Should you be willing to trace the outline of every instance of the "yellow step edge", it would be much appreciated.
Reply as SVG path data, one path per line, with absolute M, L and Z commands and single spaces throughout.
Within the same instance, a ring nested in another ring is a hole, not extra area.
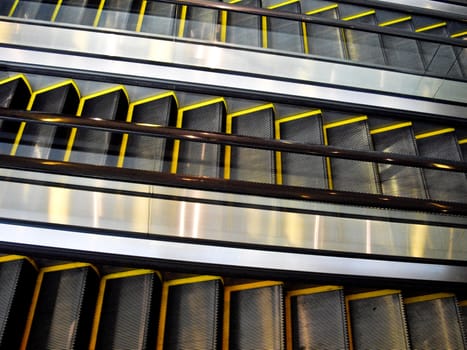
M 184 35 L 186 20 L 188 6 L 186 5 L 182 5 L 181 9 L 181 13 L 179 22 L 179 26 L 178 37 L 183 37 Z
M 277 9 L 281 7 L 296 3 L 300 3 L 300 0 L 286 0 L 288 1 L 283 1 L 283 2 L 268 6 L 267 9 Z
M 221 19 L 220 38 L 220 42 L 221 42 L 225 43 L 227 40 L 227 35 L 228 15 L 228 11 L 223 10 L 222 12 L 221 10 Z
M 307 15 L 312 15 L 320 13 L 334 9 L 338 7 L 338 4 L 333 4 L 320 8 L 316 8 L 318 9 L 311 10 L 305 13 Z
M 18 79 L 24 80 L 23 81 L 27 87 L 30 93 L 31 94 L 32 94 L 32 90 L 31 86 L 29 82 L 24 74 L 16 74 L 14 75 L 6 78 L 2 80 L 0 80 L 0 85 L 6 84 Z
M 447 22 L 441 22 L 439 23 L 438 23 L 422 27 L 416 29 L 415 32 L 422 32 L 427 31 L 438 28 L 443 27 L 447 25 Z
M 359 293 L 346 296 L 346 300 L 350 301 L 357 300 L 366 299 L 384 296 L 398 294 L 402 293 L 401 292 L 400 290 L 385 289 L 383 290 L 379 290 L 368 292 Z
M 98 7 L 96 15 L 93 22 L 93 27 L 98 27 L 99 23 L 103 10 L 105 4 L 105 0 L 101 0 Z
M 183 122 L 183 115 L 185 111 L 196 109 L 210 105 L 223 102 L 225 108 L 227 109 L 226 102 L 224 97 L 215 97 L 217 98 L 207 100 L 200 102 L 195 103 L 178 109 L 176 124 L 176 128 L 182 128 Z M 172 174 L 176 174 L 178 166 L 178 161 L 180 146 L 180 140 L 174 140 L 174 144 L 173 148 L 172 157 L 171 167 L 170 171 Z
M 370 131 L 371 136 L 372 135 L 386 132 L 391 131 L 402 128 L 412 126 L 412 122 L 402 122 L 404 123 L 400 123 L 384 127 L 378 128 L 371 130 Z
M 365 115 L 360 116 L 354 117 L 340 121 L 328 123 L 323 126 L 324 129 L 328 129 L 336 127 L 338 127 L 350 124 L 367 120 L 369 118 Z
M 463 139 L 462 139 L 457 142 L 460 144 L 467 144 L 467 138 Z
M 18 255 L 6 255 L 1 257 L 0 258 L 0 263 L 4 263 L 19 260 L 27 260 L 37 271 L 38 269 L 38 267 L 35 261 L 32 259 L 26 256 Z
M 75 262 L 71 262 L 73 263 L 68 263 L 46 267 L 45 267 L 41 269 L 41 273 L 46 273 L 73 269 L 85 267 L 89 267 L 92 269 L 99 275 L 99 272 L 95 266 L 89 263 Z
M 309 54 L 309 47 L 307 29 L 307 23 L 305 22 L 301 22 L 302 30 L 303 44 L 304 52 L 305 54 Z
M 171 286 L 183 285 L 188 284 L 205 282 L 218 280 L 223 283 L 223 281 L 222 277 L 218 276 L 210 275 L 199 275 L 201 276 L 197 276 L 182 278 L 171 280 L 164 282 L 164 286 L 170 287 Z
M 283 282 L 277 281 L 271 281 L 266 281 L 252 282 L 248 283 L 228 286 L 224 288 L 226 294 L 233 292 L 238 292 L 238 291 L 254 289 L 268 287 L 279 286 L 283 285 Z
M 134 269 L 136 270 L 131 270 L 113 273 L 103 276 L 101 280 L 107 280 L 125 278 L 144 275 L 150 274 L 154 274 L 158 276 L 160 280 L 162 280 L 162 276 L 159 271 L 150 269 Z
M 262 48 L 268 48 L 268 33 L 267 22 L 268 18 L 266 16 L 262 16 L 261 21 L 262 19 Z
M 461 301 L 457 304 L 462 307 L 464 306 L 467 306 L 467 300 L 462 300 L 464 301 Z
M 342 20 L 347 21 L 348 21 L 360 18 L 371 15 L 375 14 L 376 11 L 373 9 L 357 14 L 356 14 L 342 18 Z
M 420 302 L 430 301 L 433 300 L 445 298 L 450 298 L 455 297 L 455 295 L 451 293 L 433 293 L 435 294 L 424 295 L 422 296 L 412 297 L 404 299 L 404 303 L 406 304 L 410 304 Z
M 147 0 L 143 0 L 142 2 L 138 16 L 138 18 L 135 29 L 136 32 L 141 32 L 142 25 L 144 20 L 144 15 L 146 10 L 147 4 Z
M 323 112 L 319 109 L 316 110 L 310 111 L 309 111 L 294 115 L 293 115 L 283 118 L 276 120 L 276 126 L 280 126 L 280 124 L 285 123 L 312 116 L 321 115 L 322 113 Z
M 15 0 L 10 9 L 9 14 L 8 12 L 8 17 L 12 17 L 18 5 L 20 0 Z
M 456 130 L 453 128 L 444 128 L 446 129 L 442 129 L 434 131 L 423 133 L 415 135 L 415 139 L 417 139 L 417 140 L 435 136 L 440 135 L 447 133 L 453 132 Z
M 269 103 L 249 108 L 232 113 L 227 114 L 226 121 L 226 133 L 231 135 L 232 131 L 232 126 L 233 118 L 235 118 L 251 114 L 263 110 L 272 109 L 274 115 L 275 113 L 275 107 L 273 103 Z M 231 146 L 225 146 L 224 163 L 224 179 L 230 179 L 231 173 L 230 174 L 231 152 Z M 278 181 L 278 184 L 281 184 L 282 178 Z
M 400 23 L 408 21 L 412 19 L 412 17 L 410 16 L 407 16 L 391 20 L 384 22 L 378 24 L 378 26 L 383 27 L 389 26 Z
M 62 4 L 63 0 L 58 0 L 53 13 L 50 20 L 51 22 L 55 22 L 56 18 L 58 15 L 60 8 Z
M 321 286 L 295 290 L 287 292 L 287 297 L 304 296 L 302 295 L 316 294 L 334 291 L 339 290 L 343 290 L 343 286 L 328 285 L 324 286 Z
M 463 31 L 463 32 L 456 33 L 451 35 L 450 37 L 453 38 L 457 38 L 465 36 L 467 36 L 467 31 Z

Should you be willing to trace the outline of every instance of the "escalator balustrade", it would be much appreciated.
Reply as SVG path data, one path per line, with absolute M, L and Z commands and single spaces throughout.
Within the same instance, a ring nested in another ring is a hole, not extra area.
M 439 293 L 405 298 L 405 305 L 411 346 L 415 349 L 465 349 L 467 346 L 459 309 L 455 295 L 448 293 Z

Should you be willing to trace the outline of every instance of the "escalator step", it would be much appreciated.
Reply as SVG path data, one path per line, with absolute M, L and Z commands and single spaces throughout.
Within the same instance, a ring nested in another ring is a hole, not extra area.
M 266 183 L 275 183 L 274 168 L 274 152 L 265 150 L 226 146 L 225 165 L 225 169 L 224 178 L 230 179 Z M 254 107 L 231 113 L 227 115 L 227 120 L 226 133 L 231 134 L 247 136 L 260 137 L 266 139 L 273 139 L 275 134 L 274 129 L 275 124 L 274 119 L 275 112 L 273 103 Z
M 265 281 L 231 286 L 225 288 L 224 325 L 223 349 L 268 349 L 273 350 L 285 348 L 285 340 L 283 294 L 283 286 L 282 282 Z
M 123 0 L 104 0 L 97 13 L 94 22 L 94 26 L 101 27 L 136 31 L 142 6 L 143 0 L 122 1 Z
M 55 11 L 57 7 L 57 0 L 20 0 L 16 1 L 10 11 L 9 15 L 15 17 L 19 18 L 41 20 L 50 21 L 53 17 Z
M 18 349 L 21 343 L 22 337 L 33 293 L 37 275 L 37 268 L 34 262 L 26 257 L 14 255 L 0 256 L 0 349 Z
M 292 52 L 305 52 L 303 37 L 303 30 L 301 22 L 279 18 L 271 17 L 263 18 L 263 47 Z M 271 9 L 279 11 L 297 13 L 301 13 L 300 2 L 299 0 L 287 0 L 287 1 L 268 6 L 268 9 Z
M 61 265 L 46 267 L 40 270 L 22 344 L 22 349 L 88 349 L 98 288 L 98 274 L 92 265 L 85 263 L 70 263 Z
M 99 5 L 102 2 L 99 0 L 63 0 L 53 20 L 53 21 L 57 22 L 61 22 L 75 24 L 79 24 L 89 26 L 93 26 L 98 11 Z
M 258 47 L 262 46 L 261 24 L 262 22 L 260 16 L 254 15 L 231 11 L 225 12 L 222 13 L 222 24 L 221 41 L 240 45 Z M 256 8 L 261 7 L 260 0 L 243 0 L 234 1 L 236 0 L 229 2 L 232 4 L 236 4 L 243 6 Z
M 343 288 L 336 286 L 322 286 L 320 287 L 310 288 L 288 292 L 286 300 L 287 326 L 287 335 L 288 349 L 349 349 L 348 336 L 346 322 Z
M 380 193 L 375 164 L 366 162 L 357 162 L 352 160 L 340 159 L 336 158 L 332 159 L 327 159 L 329 189 L 368 193 Z M 371 141 L 366 116 L 359 116 L 351 118 L 332 122 L 324 125 L 324 130 L 325 144 L 327 145 L 356 150 L 370 151 L 373 147 Z
M 462 157 L 464 161 L 467 161 L 467 138 L 459 140 L 459 143 L 461 151 L 463 157 Z
M 425 186 L 423 176 L 421 169 L 387 164 L 378 164 L 380 180 L 383 194 L 397 196 L 419 198 L 426 198 Z M 376 151 L 387 152 L 411 155 L 417 155 L 418 153 L 411 122 L 404 122 L 372 129 L 370 132 L 373 142 Z
M 409 345 L 401 293 L 395 290 L 380 290 L 378 291 L 368 292 L 350 295 L 346 297 L 346 302 L 349 315 L 348 317 L 352 336 L 352 344 L 357 349 L 379 349 L 383 350 L 402 349 L 410 349 Z
M 223 285 L 221 277 L 211 276 L 197 276 L 164 282 L 163 288 L 157 349 L 220 349 L 222 329 L 221 324 Z
M 281 184 L 314 188 L 327 188 L 327 179 L 325 158 L 318 156 L 311 156 L 293 153 L 279 152 L 276 155 L 277 184 Z M 322 131 L 321 110 L 315 110 L 284 118 L 277 120 L 275 130 L 277 139 L 320 145 L 324 144 L 324 139 Z
M 132 270 L 123 272 L 110 274 L 102 277 L 93 329 L 90 348 L 95 349 L 154 349 L 156 345 L 159 311 L 162 286 L 160 273 L 150 270 Z
M 27 110 L 58 114 L 75 115 L 79 104 L 79 91 L 74 81 L 68 80 L 33 92 Z M 58 127 L 43 124 L 22 122 L 14 144 L 10 153 L 10 155 L 48 159 L 52 148 Z M 58 135 L 61 140 L 62 151 L 64 146 L 64 135 L 61 135 L 60 129 Z
M 214 9 L 193 6 L 181 5 L 180 16 L 178 30 L 178 36 L 182 37 L 198 39 L 211 41 L 215 41 L 220 20 L 219 11 Z
M 25 110 L 29 103 L 31 97 L 32 91 L 31 87 L 26 77 L 22 74 L 19 74 L 0 80 L 0 107 L 5 108 L 21 110 Z M 13 144 L 21 124 L 21 122 L 13 121 L 5 121 L 0 118 L 0 154 L 10 154 L 11 150 Z
M 144 1 L 143 6 L 145 5 L 141 26 L 136 29 L 142 32 L 147 32 L 156 34 L 173 36 L 175 33 L 175 18 L 177 10 L 177 5 L 175 4 L 152 1 Z
M 462 202 L 467 202 L 467 180 L 464 174 L 460 173 L 449 173 L 439 170 L 424 169 L 428 193 L 431 199 Z M 461 161 L 462 159 L 458 142 L 453 128 L 445 128 L 432 131 L 416 134 L 417 145 L 421 156 L 442 159 Z
M 117 166 L 118 162 L 121 145 L 122 135 L 120 134 L 102 131 L 78 128 L 73 128 L 69 137 L 65 154 L 63 159 L 67 161 L 97 165 Z M 117 86 L 81 98 L 77 114 L 80 118 L 95 118 L 120 121 L 125 121 L 128 111 L 128 107 L 129 101 L 127 92 L 123 86 Z
M 461 316 L 462 324 L 464 332 L 464 336 L 467 336 L 467 300 L 463 300 L 465 301 L 460 301 L 458 305 L 459 305 L 459 308 Z
M 459 308 L 455 296 L 447 293 L 439 293 L 409 298 L 405 299 L 406 310 L 410 341 L 414 349 L 465 349 L 467 345 L 462 330 Z
M 128 168 L 132 168 L 156 171 L 168 171 L 169 160 L 163 157 L 171 154 L 173 147 L 173 141 L 169 139 L 125 134 L 123 138 L 121 154 L 125 157 L 120 159 L 123 164 L 118 165 Z M 177 104 L 176 96 L 173 92 L 170 92 L 143 99 L 130 104 L 127 122 L 137 123 L 146 125 L 161 126 L 175 126 L 176 122 Z
M 199 176 L 220 177 L 222 164 L 223 148 L 219 145 L 175 140 L 171 169 L 171 173 Z M 177 123 L 177 128 L 191 129 L 201 131 L 218 132 L 222 132 L 225 127 L 226 106 L 224 98 L 215 98 L 210 100 L 183 107 L 178 110 Z

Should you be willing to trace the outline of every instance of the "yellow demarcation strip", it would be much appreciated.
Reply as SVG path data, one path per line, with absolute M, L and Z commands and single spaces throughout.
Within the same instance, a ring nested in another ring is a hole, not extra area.
M 8 255 L 0 257 L 0 264 L 18 260 L 26 260 L 33 266 L 35 270 L 38 270 L 38 267 L 34 260 L 26 256 L 16 255 Z
M 304 51 L 305 54 L 309 54 L 309 48 L 308 39 L 307 30 L 307 26 L 305 22 L 303 22 L 301 23 L 302 29 L 302 35 L 303 39 Z
M 186 106 L 179 109 L 178 110 L 176 125 L 176 128 L 182 128 L 183 124 L 183 115 L 185 111 L 191 110 L 222 102 L 226 108 L 226 103 L 224 97 L 220 97 Z M 173 174 L 176 174 L 178 166 L 178 162 L 180 146 L 180 140 L 175 140 L 173 148 L 172 157 L 171 170 L 169 171 Z
M 185 26 L 186 22 L 187 9 L 188 9 L 187 5 L 183 5 L 181 9 L 181 15 L 180 17 L 178 37 L 183 37 L 184 35 Z
M 386 132 L 402 128 L 412 126 L 412 122 L 402 122 L 404 123 L 400 123 L 388 126 L 370 130 L 370 134 L 372 135 Z
M 102 13 L 105 4 L 105 0 L 101 0 L 98 7 L 97 11 L 96 16 L 93 23 L 93 27 L 97 27 L 99 23 Z
M 24 80 L 23 81 L 27 87 L 30 93 L 32 92 L 32 89 L 30 84 L 24 74 L 16 74 L 16 75 L 0 80 L 0 85 L 6 84 L 18 79 Z
M 312 15 L 320 13 L 334 9 L 338 7 L 338 4 L 333 4 L 324 7 L 312 10 L 309 11 L 304 14 L 308 15 Z
M 263 48 L 267 48 L 268 46 L 268 35 L 267 31 L 268 31 L 267 25 L 268 19 L 266 16 L 262 16 L 262 46 Z
M 320 287 L 315 287 L 297 290 L 291 291 L 288 292 L 285 302 L 286 322 L 286 337 L 287 349 L 293 349 L 293 335 L 292 312 L 292 303 L 291 301 L 292 297 L 303 296 L 312 294 L 316 294 L 325 292 L 329 292 L 344 289 L 340 286 L 318 286 Z
M 223 330 L 223 344 L 222 349 L 225 350 L 229 348 L 230 324 L 230 309 L 231 293 L 234 292 L 243 290 L 259 288 L 277 286 L 283 285 L 283 282 L 271 281 L 262 281 L 260 282 L 256 282 L 238 285 L 229 286 L 224 288 L 224 307 Z
M 44 268 L 40 270 L 36 283 L 32 299 L 31 304 L 26 322 L 22 340 L 20 350 L 26 350 L 29 337 L 34 316 L 40 292 L 41 287 L 45 273 L 52 272 L 74 269 L 77 268 L 88 267 L 92 268 L 99 276 L 98 270 L 92 264 L 86 263 L 68 263 L 66 264 L 56 265 Z
M 367 120 L 368 118 L 367 116 L 363 115 L 364 116 L 359 116 L 340 121 L 330 123 L 323 126 L 324 145 L 329 145 L 327 134 L 327 129 L 338 127 L 350 124 Z M 328 181 L 329 189 L 332 190 L 333 188 L 333 184 L 331 168 L 331 161 L 330 157 L 326 157 L 326 165 L 328 177 Z
M 178 279 L 164 282 L 162 292 L 160 313 L 158 335 L 157 339 L 157 343 L 156 350 L 163 350 L 164 348 L 165 322 L 166 323 L 169 289 L 172 286 L 204 282 L 208 281 L 219 280 L 223 283 L 222 278 L 217 276 L 204 275 L 198 276 Z
M 446 26 L 448 24 L 445 22 L 441 22 L 439 23 L 438 23 L 422 27 L 416 29 L 415 32 L 422 32 L 427 31 L 438 28 Z
M 275 122 L 275 139 L 279 140 L 281 139 L 280 128 L 281 124 L 301 119 L 312 116 L 319 115 L 321 114 L 321 110 L 316 110 L 312 111 L 309 111 L 277 120 Z M 280 151 L 276 151 L 276 183 L 280 185 L 283 184 L 282 169 L 282 156 Z
M 390 295 L 396 294 L 400 294 L 402 292 L 399 290 L 383 289 L 385 290 L 378 290 L 369 292 L 365 292 L 346 296 L 346 300 L 350 301 L 355 300 L 367 299 L 372 298 Z
M 96 308 L 94 314 L 93 323 L 89 348 L 90 350 L 94 350 L 96 346 L 99 326 L 100 321 L 102 312 L 102 307 L 104 300 L 105 290 L 107 281 L 111 279 L 115 279 L 124 278 L 142 275 L 147 274 L 155 274 L 161 279 L 161 274 L 157 271 L 146 269 L 139 269 L 137 270 L 132 270 L 123 272 L 115 273 L 104 276 L 101 280 L 97 299 Z
M 63 87 L 67 85 L 72 85 L 75 89 L 79 97 L 79 90 L 76 84 L 73 80 L 68 80 L 40 89 L 32 93 L 31 97 L 27 106 L 26 110 L 31 111 L 35 100 L 37 96 L 43 93 Z M 26 126 L 26 122 L 21 122 L 20 126 L 15 138 L 10 154 L 11 156 L 15 156 L 16 154 L 21 140 Z
M 467 144 L 467 138 L 463 139 L 462 139 L 457 142 L 462 145 L 463 144 Z
M 8 14 L 8 17 L 12 17 L 18 5 L 20 0 L 15 0 Z
M 451 298 L 455 296 L 454 294 L 450 293 L 436 293 L 434 294 L 424 295 L 422 296 L 412 297 L 404 299 L 404 303 L 407 304 L 428 301 L 445 298 Z
M 77 112 L 77 117 L 81 117 L 86 101 L 100 96 L 120 90 L 124 93 L 124 94 L 128 101 L 129 99 L 128 93 L 123 85 L 120 85 L 107 89 L 102 90 L 80 98 L 80 100 Z M 67 144 L 65 153 L 63 161 L 68 162 L 70 159 L 73 146 L 76 136 L 77 132 L 77 128 L 73 127 L 70 134 Z
M 453 132 L 456 130 L 453 128 L 444 128 L 446 129 L 442 129 L 434 131 L 423 133 L 415 135 L 415 137 L 417 140 L 426 138 L 443 134 Z
M 382 27 L 389 26 L 400 23 L 408 21 L 412 19 L 412 17 L 411 16 L 407 16 L 405 17 L 404 17 L 387 21 L 385 22 L 379 23 L 378 26 Z
M 60 10 L 60 8 L 62 4 L 63 0 L 58 0 L 53 13 L 51 17 L 51 22 L 55 22 L 56 19 Z
M 269 9 L 277 9 L 281 7 L 289 5 L 295 3 L 300 3 L 300 0 L 288 0 L 286 1 L 272 5 L 267 7 Z
M 260 111 L 270 109 L 275 113 L 275 109 L 274 104 L 270 103 L 246 109 L 240 111 L 228 114 L 226 120 L 226 134 L 232 134 L 232 128 L 233 118 L 239 117 L 251 114 Z M 224 167 L 224 179 L 230 179 L 231 175 L 231 146 L 225 146 Z
M 144 20 L 144 17 L 147 5 L 147 0 L 143 0 L 141 6 L 139 13 L 137 22 L 135 30 L 137 32 L 141 32 L 142 25 Z
M 221 12 L 221 22 L 220 37 L 220 41 L 222 42 L 226 42 L 227 40 L 228 12 L 229 11 L 224 10 L 222 11 Z M 233 0 L 229 2 L 229 4 L 233 4 L 241 2 L 243 0 Z
M 467 36 L 467 31 L 463 31 L 463 32 L 456 33 L 451 35 L 450 37 L 453 38 L 457 38 L 465 36 Z
M 342 18 L 342 20 L 347 21 L 348 21 L 364 17 L 366 16 L 375 14 L 375 10 L 373 9 L 357 14 L 356 14 Z
M 457 304 L 462 307 L 467 306 L 467 300 L 463 300 L 465 301 L 461 301 Z

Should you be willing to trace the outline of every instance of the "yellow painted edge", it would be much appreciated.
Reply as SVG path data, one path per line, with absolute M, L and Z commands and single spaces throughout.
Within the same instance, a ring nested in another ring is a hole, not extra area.
M 0 257 L 0 263 L 4 263 L 19 260 L 27 260 L 37 271 L 38 269 L 38 267 L 34 260 L 26 256 L 18 255 L 8 255 Z
M 186 284 L 198 283 L 203 282 L 217 280 L 223 281 L 222 277 L 210 275 L 199 275 L 201 276 L 196 276 L 177 279 L 164 282 L 164 285 L 171 286 L 181 285 Z
M 300 3 L 300 0 L 287 0 L 280 3 L 275 4 L 267 7 L 267 9 L 276 9 L 285 6 L 295 3 Z
M 438 28 L 448 25 L 447 24 L 446 22 L 441 22 L 439 23 L 438 23 L 422 27 L 416 29 L 415 32 L 422 32 L 427 31 Z
M 228 350 L 229 348 L 230 325 L 230 310 L 231 294 L 229 293 L 224 289 L 224 298 L 223 319 L 223 328 L 222 345 L 222 349 L 224 350 Z
M 181 9 L 180 25 L 179 28 L 178 37 L 183 37 L 185 28 L 186 17 L 187 13 L 187 5 L 183 5 Z
M 398 129 L 406 127 L 412 126 L 412 122 L 403 122 L 405 123 L 400 123 L 379 128 L 371 130 L 370 129 L 370 134 L 372 135 L 380 133 L 382 133 Z
M 22 121 L 15 137 L 15 139 L 9 154 L 11 156 L 15 156 L 19 146 L 20 141 L 24 132 L 24 130 L 26 126 L 26 122 Z
M 19 0 L 15 0 L 8 14 L 8 17 L 12 17 L 19 3 Z
M 275 107 L 273 103 L 269 103 L 249 108 L 232 113 L 229 114 L 231 118 L 238 117 L 244 115 L 249 114 L 260 111 L 268 109 L 272 109 L 274 113 L 275 111 Z
M 312 15 L 320 13 L 337 8 L 338 6 L 338 4 L 333 4 L 324 7 L 312 10 L 305 13 L 307 15 Z
M 302 113 L 283 118 L 276 121 L 276 126 L 279 126 L 280 124 L 289 122 L 304 118 L 318 115 L 322 114 L 322 111 L 320 109 L 316 109 L 318 110 L 309 111 Z
M 99 327 L 102 310 L 103 301 L 104 301 L 105 290 L 107 279 L 103 278 L 100 283 L 100 285 L 97 299 L 96 304 L 96 308 L 94 313 L 93 322 L 91 333 L 89 349 L 94 350 L 96 346 L 97 341 L 98 329 Z
M 58 0 L 53 13 L 51 17 L 51 22 L 55 22 L 56 18 L 58 15 L 60 8 L 62 4 L 63 0 Z
M 93 23 L 93 27 L 97 27 L 99 23 L 105 3 L 105 0 L 101 0 L 98 7 L 97 11 L 96 16 Z
M 63 87 L 67 85 L 72 85 L 75 89 L 78 94 L 79 97 L 80 95 L 79 89 L 75 81 L 71 79 L 69 79 L 58 83 L 47 86 L 43 88 L 39 89 L 34 92 L 34 95 L 37 95 L 53 90 Z M 30 107 L 31 109 L 32 107 L 32 103 Z
M 293 333 L 292 314 L 292 310 L 291 301 L 290 297 L 287 297 L 285 301 L 285 314 L 286 326 L 286 349 L 293 349 Z
M 464 306 L 467 306 L 467 300 L 462 300 L 464 301 L 461 301 L 457 304 L 462 307 Z
M 260 281 L 258 282 L 254 282 L 243 284 L 229 286 L 225 287 L 225 292 L 228 293 L 240 291 L 245 290 L 261 288 L 266 287 L 278 286 L 283 285 L 283 282 L 277 281 Z
M 327 157 L 325 158 L 326 162 L 326 166 L 328 182 L 329 189 L 332 190 L 333 188 L 332 172 L 331 165 L 331 161 L 330 157 Z M 328 139 L 327 134 L 327 130 L 323 125 L 323 133 L 324 143 L 327 147 L 328 145 Z
M 415 135 L 415 139 L 417 139 L 417 140 L 426 138 L 443 134 L 453 132 L 456 130 L 453 128 L 444 128 L 446 129 L 442 129 L 430 132 L 423 133 Z
M 384 22 L 378 24 L 378 26 L 383 27 L 389 26 L 403 22 L 405 22 L 410 20 L 413 18 L 410 16 L 407 16 L 391 20 Z
M 167 313 L 168 291 L 168 286 L 164 283 L 162 288 L 161 301 L 159 317 L 159 321 L 158 332 L 156 348 L 158 350 L 163 350 L 164 339 L 165 331 L 165 325 Z
M 129 137 L 127 133 L 125 133 L 122 135 L 122 139 L 120 148 L 117 162 L 117 166 L 118 168 L 122 168 L 124 163 L 124 160 L 128 142 L 128 137 Z
M 385 290 L 379 290 L 368 292 L 359 293 L 346 296 L 347 301 L 366 299 L 384 296 L 396 294 L 400 294 L 402 292 L 399 290 L 383 289 Z
M 227 110 L 226 102 L 224 97 L 217 97 L 212 99 L 200 102 L 195 103 L 178 109 L 177 119 L 176 124 L 176 128 L 182 128 L 183 122 L 183 115 L 185 111 L 186 111 L 203 107 L 213 104 L 222 102 Z M 172 159 L 170 172 L 173 174 L 176 174 L 178 166 L 178 161 L 180 145 L 180 140 L 174 140 L 174 143 L 172 155 Z
M 58 271 L 74 269 L 76 268 L 89 267 L 96 271 L 98 274 L 98 271 L 95 266 L 89 263 L 73 262 L 72 263 L 68 263 L 41 268 L 41 272 L 45 273 Z
M 129 100 L 129 96 L 125 86 L 121 85 L 117 85 L 109 88 L 98 91 L 82 97 L 82 100 L 85 101 L 104 95 L 121 90 L 124 94 L 128 101 Z
M 456 33 L 451 35 L 450 37 L 452 38 L 456 38 L 460 37 L 465 36 L 467 35 L 467 31 L 463 31 L 463 32 Z
M 367 120 L 369 118 L 365 115 L 361 115 L 363 116 L 353 117 L 345 120 L 334 122 L 332 122 L 323 126 L 324 129 L 328 129 L 336 127 L 338 127 L 358 122 Z
M 346 297 L 345 299 L 345 303 L 346 317 L 347 331 L 349 343 L 349 349 L 352 350 L 354 349 L 352 333 L 351 317 L 350 312 L 350 308 L 349 301 Z
M 220 37 L 220 41 L 222 42 L 226 42 L 227 38 L 227 22 L 228 12 L 226 11 L 221 11 L 221 22 Z
M 129 108 L 134 109 L 134 107 L 143 104 L 147 103 L 164 98 L 172 96 L 178 106 L 178 102 L 175 95 L 174 91 L 169 91 L 163 93 L 144 98 L 136 101 L 134 101 L 129 104 Z M 131 119 L 128 119 L 129 114 L 128 113 L 126 122 L 131 122 L 132 120 L 132 116 L 131 114 Z
M 267 18 L 266 16 L 262 16 L 262 46 L 263 48 L 267 48 L 268 46 L 268 35 L 267 22 Z
M 143 0 L 141 6 L 138 16 L 138 18 L 135 30 L 137 32 L 141 32 L 142 25 L 144 20 L 144 15 L 146 10 L 147 4 L 147 0 Z
M 375 10 L 373 9 L 357 14 L 356 14 L 342 18 L 342 20 L 347 21 L 353 20 L 356 19 L 370 15 L 371 15 L 375 14 Z
M 304 47 L 304 52 L 305 54 L 309 54 L 309 47 L 308 40 L 307 29 L 307 25 L 305 22 L 301 22 L 302 30 L 303 43 Z
M 404 303 L 407 304 L 415 303 L 420 302 L 435 300 L 435 299 L 448 298 L 454 297 L 455 295 L 451 293 L 436 293 L 434 294 L 424 295 L 422 296 L 412 297 L 404 299 Z
M 342 286 L 331 285 L 327 285 L 325 286 L 321 286 L 302 289 L 289 291 L 287 295 L 288 298 L 298 296 L 327 292 L 339 290 L 343 290 Z
M 463 139 L 462 139 L 457 142 L 460 144 L 467 144 L 467 138 Z
M 29 337 L 34 316 L 35 310 L 37 306 L 38 298 L 40 293 L 40 289 L 42 284 L 44 273 L 43 268 L 39 273 L 35 286 L 32 299 L 25 325 L 23 336 L 20 347 L 21 350 L 26 350 Z
M 6 84 L 18 79 L 22 79 L 23 81 L 26 85 L 30 93 L 32 94 L 32 90 L 31 86 L 29 82 L 24 74 L 16 74 L 16 75 L 6 78 L 0 81 L 0 85 Z

